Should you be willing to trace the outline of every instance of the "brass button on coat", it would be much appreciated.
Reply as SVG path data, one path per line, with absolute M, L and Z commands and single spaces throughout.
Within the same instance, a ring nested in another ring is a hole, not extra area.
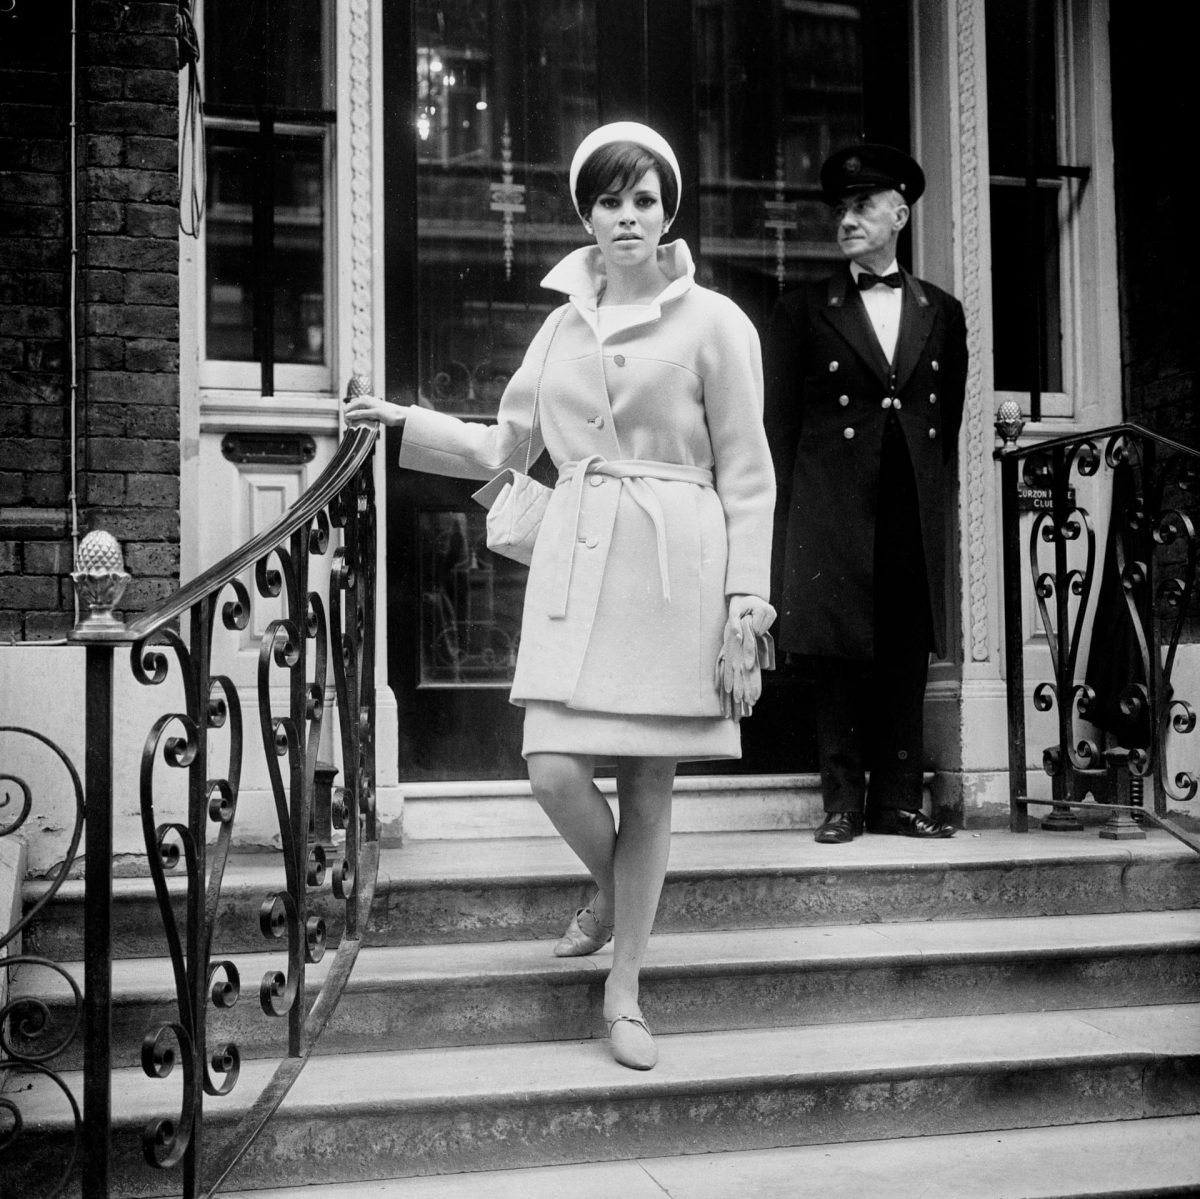
M 835 360 L 829 363 L 829 369 L 830 373 L 835 372 L 839 369 L 839 362 Z
M 893 402 L 895 410 L 900 410 L 902 407 L 902 402 L 899 398 L 895 398 Z
M 843 431 L 844 438 L 848 440 L 853 439 L 855 435 L 855 430 L 851 427 L 846 427 Z
M 931 440 L 936 438 L 937 434 L 935 427 L 928 430 L 928 436 Z
M 604 476 L 598 475 L 592 475 L 590 478 L 590 485 L 593 487 L 598 487 L 603 485 L 605 481 Z
M 884 409 L 891 409 L 893 402 L 890 397 L 885 397 L 881 402 L 881 407 Z
M 625 365 L 626 361 L 625 357 L 619 353 L 614 356 L 614 361 L 617 367 L 622 367 Z
M 940 370 L 939 363 L 936 359 L 931 362 L 931 369 L 936 372 Z
M 937 397 L 936 393 L 930 393 L 929 398 L 929 402 L 934 405 L 937 401 Z
M 850 400 L 848 395 L 843 394 L 838 397 L 838 404 L 844 407 L 849 406 Z

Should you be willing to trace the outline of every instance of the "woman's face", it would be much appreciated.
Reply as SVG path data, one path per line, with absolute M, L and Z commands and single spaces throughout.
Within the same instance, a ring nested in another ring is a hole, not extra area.
M 619 192 L 602 192 L 597 198 L 589 215 L 596 241 L 607 263 L 618 268 L 638 266 L 654 258 L 657 247 L 667 227 L 658 172 L 651 167 L 637 182 Z

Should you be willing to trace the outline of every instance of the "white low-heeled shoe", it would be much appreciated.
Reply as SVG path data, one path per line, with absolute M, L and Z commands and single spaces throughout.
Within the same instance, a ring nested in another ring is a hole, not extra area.
M 629 1016 L 621 1015 L 608 1022 L 611 1053 L 618 1063 L 631 1069 L 648 1070 L 654 1067 L 658 1059 L 658 1052 L 647 1024 L 641 1016 Z
M 584 956 L 593 954 L 609 942 L 613 936 L 613 925 L 605 924 L 598 919 L 591 906 L 577 910 L 564 934 L 554 947 L 554 955 L 559 957 Z

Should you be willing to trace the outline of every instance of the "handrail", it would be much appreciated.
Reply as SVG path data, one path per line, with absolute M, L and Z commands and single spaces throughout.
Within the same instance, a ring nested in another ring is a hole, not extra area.
M 154 609 L 125 626 L 111 614 L 126 580 L 116 542 L 105 533 L 85 537 L 74 577 L 89 612 L 70 637 L 86 649 L 84 950 L 82 1119 L 74 1124 L 79 1167 L 66 1166 L 85 1199 L 106 1199 L 111 1191 L 216 1195 L 304 1068 L 343 993 L 361 947 L 377 878 L 379 829 L 375 804 L 375 590 L 376 536 L 373 467 L 376 426 L 348 430 L 325 469 L 280 518 Z M 131 1160 L 112 1137 L 112 874 L 115 735 L 129 733 L 129 711 L 116 712 L 116 650 L 125 649 L 134 681 L 155 688 L 174 674 L 182 685 L 144 733 L 137 792 L 142 836 L 174 982 L 173 1011 L 145 1032 L 141 1067 L 151 1079 L 165 1080 L 161 1113 L 142 1132 L 142 1160 Z M 281 955 L 254 990 L 263 1019 L 287 1027 L 287 1052 L 222 1144 L 204 1124 L 205 1113 L 239 1085 L 241 1048 L 210 1040 L 210 1016 L 239 1002 L 243 983 L 229 953 L 269 948 Z M 217 930 L 230 898 L 222 892 L 242 788 L 243 708 L 259 731 L 286 883 L 269 885 L 252 912 L 239 912 L 234 933 Z M 258 648 L 256 676 L 244 685 L 213 668 L 223 626 L 240 645 L 258 596 L 272 605 Z M 63 1173 L 62 1146 L 27 1135 L 21 1152 L 4 1174 L 19 1193 L 44 1194 L 42 1183 Z M 330 682 L 335 696 L 341 786 L 334 788 L 335 765 L 318 761 Z M 325 956 L 329 921 L 342 927 L 332 962 L 315 994 L 308 988 L 306 967 Z M 186 816 L 166 806 L 181 789 L 159 785 L 176 770 L 186 778 Z M 311 558 L 325 559 L 329 568 L 319 591 L 309 579 Z M 57 1083 L 58 1077 L 34 1066 L 34 1077 Z
M 1171 452 L 1200 457 L 1200 451 L 1183 443 L 1172 440 L 1132 422 L 1124 422 L 1119 424 L 1107 426 L 1082 432 L 1076 432 L 1033 442 L 1024 447 L 1006 448 L 996 451 L 996 455 L 1021 460 L 1060 448 L 1068 448 L 1119 434 L 1133 435 L 1142 440 L 1153 442 Z
M 1170 818 L 1167 803 L 1187 803 L 1200 791 L 1196 770 L 1168 766 L 1170 739 L 1196 730 L 1195 705 L 1175 692 L 1173 671 L 1189 607 L 1197 595 L 1198 523 L 1180 501 L 1191 493 L 1200 502 L 1200 451 L 1129 422 L 1066 435 L 1016 448 L 1022 422 L 1014 416 L 996 420 L 1005 445 L 996 451 L 1001 477 L 1005 631 L 1009 727 L 1010 828 L 1027 831 L 1029 804 L 1052 807 L 1041 827 L 1066 832 L 1082 828 L 1075 812 L 1090 809 L 1111 813 L 1099 835 L 1119 839 L 1145 836 L 1140 825 L 1151 822 L 1200 853 L 1200 838 Z M 1024 591 L 1021 578 L 1029 579 L 1047 641 L 1053 677 L 1034 686 L 1033 703 L 1038 712 L 1058 712 L 1058 738 L 1043 751 L 1043 767 L 1053 783 L 1051 800 L 1029 797 L 1026 770 Z M 1106 553 L 1100 567 L 1095 528 L 1088 508 L 1077 501 L 1075 484 L 1096 475 L 1104 465 L 1111 472 L 1113 492 Z M 1021 466 L 1043 500 L 1024 531 L 1020 507 Z M 1103 653 L 1097 654 L 1096 623 L 1104 627 Z M 1099 727 L 1101 738 L 1081 728 L 1080 720 Z M 1082 646 L 1091 640 L 1090 662 L 1081 661 Z M 1045 564 L 1040 554 L 1049 545 L 1054 561 Z M 1152 808 L 1145 807 L 1145 788 L 1152 789 Z M 1022 539 L 1028 570 L 1022 570 Z

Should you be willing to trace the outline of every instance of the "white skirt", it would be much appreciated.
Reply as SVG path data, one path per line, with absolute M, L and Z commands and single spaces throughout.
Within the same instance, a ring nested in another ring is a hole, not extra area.
M 740 727 L 736 721 L 719 717 L 696 717 L 617 714 L 572 709 L 553 701 L 526 700 L 522 755 L 527 758 L 531 753 L 546 752 L 595 755 L 607 757 L 662 757 L 685 761 L 741 758 Z

